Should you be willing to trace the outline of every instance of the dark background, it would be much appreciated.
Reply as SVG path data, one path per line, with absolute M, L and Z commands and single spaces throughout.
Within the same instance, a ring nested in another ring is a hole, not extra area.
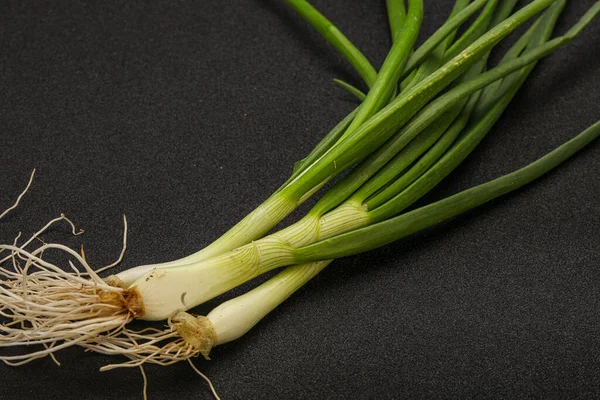
M 0 210 L 13 203 L 35 166 L 38 175 L 20 207 L 0 222 L 0 243 L 11 242 L 18 231 L 30 234 L 63 211 L 87 232 L 74 240 L 63 225 L 44 237 L 75 246 L 84 243 L 89 261 L 98 267 L 112 262 L 120 252 L 123 213 L 129 220 L 129 248 L 121 268 L 182 257 L 208 244 L 258 204 L 289 175 L 293 162 L 305 155 L 325 132 L 356 105 L 354 99 L 331 83 L 335 76 L 360 84 L 352 69 L 308 26 L 278 0 L 78 2 L 0 1 Z M 223 399 L 255 399 L 554 396 L 559 397 L 600 397 L 599 235 L 600 231 L 600 143 L 595 143 L 546 177 L 525 188 L 421 234 L 364 255 L 338 260 L 239 341 L 214 349 L 211 362 L 197 360 L 198 367 L 211 378 Z M 577 40 L 541 62 L 500 121 L 469 159 L 425 199 L 430 202 L 521 167 L 585 129 L 600 117 L 600 21 L 596 20 Z M 46 358 L 20 368 L 0 366 L 2 399 L 141 399 L 142 380 L 137 369 L 97 372 L 100 366 L 120 360 L 72 349 L 59 353 L 60 368 Z M 350 0 L 313 1 L 379 67 L 389 45 L 384 1 Z M 211 399 L 207 385 L 185 364 L 165 368 L 147 367 L 150 399 Z M 421 41 L 445 20 L 453 1 L 426 1 Z M 594 1 L 569 1 L 556 30 L 564 33 Z M 231 295 L 225 295 L 197 311 L 206 312 Z

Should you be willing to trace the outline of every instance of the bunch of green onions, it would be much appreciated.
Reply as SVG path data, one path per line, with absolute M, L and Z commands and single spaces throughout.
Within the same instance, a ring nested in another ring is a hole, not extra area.
M 125 365 L 152 363 L 167 365 L 201 354 L 207 357 L 214 346 L 237 339 L 335 259 L 375 249 L 453 217 L 518 188 L 542 176 L 600 136 L 600 121 L 539 160 L 514 172 L 426 206 L 406 211 L 458 166 L 486 136 L 530 74 L 538 60 L 572 41 L 600 11 L 599 1 L 565 34 L 551 39 L 553 29 L 567 1 L 563 0 L 535 0 L 515 12 L 515 0 L 457 0 L 448 20 L 418 48 L 414 48 L 423 15 L 423 0 L 387 0 L 392 47 L 378 72 L 364 55 L 328 20 L 304 0 L 287 0 L 288 4 L 320 32 L 354 67 L 368 89 L 366 94 L 346 82 L 337 82 L 360 100 L 360 104 L 325 136 L 309 155 L 295 164 L 290 178 L 250 214 L 205 249 L 180 260 L 136 267 L 103 279 L 87 264 L 85 257 L 64 246 L 49 243 L 30 251 L 26 245 L 0 245 L 9 255 L 0 261 L 0 313 L 11 321 L 0 327 L 0 348 L 36 344 L 44 347 L 24 354 L 0 356 L 6 363 L 21 364 L 76 344 L 101 353 L 123 355 L 130 359 Z M 190 309 L 280 266 L 286 269 L 247 293 L 222 304 L 204 317 L 186 313 Z M 278 223 L 328 182 L 334 182 L 307 214 L 293 225 L 267 235 Z M 491 51 L 502 39 L 529 20 L 534 20 L 495 67 L 486 65 Z M 65 270 L 43 259 L 44 251 L 59 248 L 85 269 Z M 126 327 L 133 319 L 170 321 L 168 330 L 136 332 Z M 458 30 L 471 20 L 460 35 Z

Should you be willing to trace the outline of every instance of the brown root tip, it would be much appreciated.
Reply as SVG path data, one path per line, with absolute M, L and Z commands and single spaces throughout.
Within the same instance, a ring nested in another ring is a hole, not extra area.
M 212 324 L 209 319 L 203 316 L 195 316 L 183 311 L 180 311 L 171 318 L 171 321 L 176 330 L 186 343 L 190 345 L 197 350 L 209 361 L 209 354 L 213 347 L 217 345 L 217 338 Z

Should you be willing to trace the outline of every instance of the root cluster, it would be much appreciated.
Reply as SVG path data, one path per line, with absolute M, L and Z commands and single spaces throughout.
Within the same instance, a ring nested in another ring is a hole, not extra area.
M 138 315 L 139 309 L 132 305 L 132 293 L 127 288 L 119 287 L 115 280 L 100 278 L 99 273 L 120 263 L 126 250 L 127 222 L 124 218 L 123 247 L 119 257 L 113 264 L 94 270 L 86 260 L 82 247 L 81 254 L 62 244 L 44 243 L 39 237 L 51 226 L 62 221 L 68 223 L 74 236 L 81 234 L 69 219 L 62 215 L 48 223 L 26 241 L 19 243 L 20 233 L 11 244 L 0 244 L 0 360 L 10 365 L 18 366 L 46 356 L 50 357 L 59 365 L 55 352 L 76 345 L 98 353 L 125 357 L 127 361 L 104 366 L 101 371 L 122 367 L 140 367 L 144 378 L 144 398 L 147 382 L 142 366 L 149 363 L 165 366 L 182 361 L 188 361 L 192 368 L 209 383 L 214 396 L 218 397 L 211 382 L 191 362 L 191 358 L 204 354 L 185 341 L 177 330 L 176 323 L 170 320 L 163 330 L 151 328 L 136 331 L 126 326 Z M 32 173 L 29 183 L 13 205 L 0 214 L 0 219 L 16 208 L 31 184 L 34 174 Z M 59 253 L 65 261 L 59 264 L 49 261 L 45 256 L 48 252 Z M 18 347 L 18 353 L 9 350 Z
M 10 253 L 0 260 L 0 315 L 4 320 L 0 327 L 0 348 L 20 347 L 20 354 L 0 355 L 0 360 L 10 365 L 21 365 L 42 357 L 50 356 L 58 363 L 54 353 L 67 347 L 78 345 L 88 350 L 104 354 L 125 356 L 129 361 L 105 366 L 104 370 L 120 367 L 136 367 L 148 363 L 166 366 L 198 356 L 200 352 L 183 340 L 171 322 L 164 330 L 150 328 L 139 331 L 128 328 L 127 324 L 134 319 L 135 313 L 128 305 L 127 289 L 108 285 L 90 266 L 83 255 L 61 244 L 44 244 L 34 250 L 27 249 L 36 238 L 51 225 L 63 220 L 70 224 L 74 234 L 78 234 L 73 224 L 64 215 L 49 223 L 23 244 L 18 246 L 18 236 L 13 245 L 0 245 L 0 256 Z M 61 252 L 69 258 L 67 271 L 44 259 L 44 254 L 51 250 Z

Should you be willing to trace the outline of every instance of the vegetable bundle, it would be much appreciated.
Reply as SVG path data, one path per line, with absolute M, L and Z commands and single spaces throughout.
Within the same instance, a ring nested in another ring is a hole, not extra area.
M 572 38 L 569 31 L 563 39 L 549 40 L 554 17 L 549 10 L 530 34 L 522 33 L 523 42 L 514 46 L 503 64 L 486 68 L 479 60 L 486 57 L 492 43 L 510 30 L 499 26 L 484 36 L 487 27 L 473 39 L 474 43 L 447 61 L 443 59 L 454 42 L 450 41 L 444 50 L 439 42 L 432 50 L 438 50 L 443 61 L 429 73 L 425 72 L 421 83 L 406 82 L 404 90 L 396 88 L 396 81 L 386 87 L 385 80 L 394 81 L 405 77 L 396 71 L 407 66 L 419 24 L 419 2 L 410 2 L 405 26 L 409 36 L 395 35 L 397 41 L 379 74 L 384 83 L 375 83 L 352 121 L 343 133 L 344 137 L 329 151 L 317 157 L 312 167 L 300 172 L 272 196 L 267 206 L 255 213 L 250 224 L 245 224 L 228 239 L 219 241 L 202 254 L 183 259 L 180 266 L 158 269 L 154 266 L 136 276 L 136 269 L 117 275 L 124 287 L 133 286 L 135 290 L 110 287 L 94 277 L 78 301 L 91 300 L 79 315 L 68 313 L 68 321 L 89 321 L 86 311 L 105 307 L 95 325 L 83 334 L 69 325 L 59 336 L 47 336 L 57 332 L 56 325 L 45 331 L 60 305 L 53 303 L 37 315 L 26 341 L 36 340 L 31 335 L 38 335 L 52 351 L 73 344 L 81 344 L 98 351 L 120 350 L 124 339 L 111 337 L 97 338 L 98 333 L 118 329 L 132 318 L 161 319 L 177 315 L 172 321 L 179 334 L 186 332 L 178 326 L 188 318 L 175 313 L 207 300 L 271 268 L 344 256 L 356 250 L 366 250 L 398 238 L 405 223 L 392 219 L 425 193 L 482 139 L 526 77 L 531 62 Z M 397 164 L 407 163 L 403 168 L 381 161 L 382 172 L 370 177 L 361 171 L 369 170 L 381 157 L 371 156 L 330 189 L 321 199 L 299 226 L 244 246 L 243 242 L 258 239 L 323 183 L 332 179 L 344 169 L 373 151 L 384 152 L 390 147 L 396 134 L 401 145 Z M 532 19 L 555 2 L 538 0 L 512 16 L 514 23 Z M 502 8 L 492 2 L 481 2 L 481 17 L 472 24 L 490 25 Z M 13 295 L 21 290 L 19 275 L 29 275 L 27 284 L 43 286 L 59 272 L 52 270 L 37 281 L 35 274 L 22 273 L 14 275 Z M 407 158 L 420 146 L 415 141 L 425 136 L 431 138 L 429 146 L 412 160 Z M 341 233 L 369 225 L 378 231 L 356 231 L 359 242 Z M 433 215 L 431 224 L 451 215 L 443 204 L 433 204 L 446 213 L 440 216 Z M 503 76 L 507 78 L 487 93 L 478 91 Z M 68 280 L 84 285 L 88 277 L 69 276 Z M 435 63 L 437 54 L 424 62 L 422 70 Z M 19 318 L 31 318 L 31 309 L 26 308 Z M 596 135 L 597 127 L 583 136 L 590 139 Z M 193 346 L 195 352 L 208 352 L 202 346 Z M 393 186 L 403 179 L 405 187 L 398 189 Z M 240 247 L 232 253 L 223 253 L 229 247 Z M 64 293 L 52 282 L 61 300 Z M 152 343 L 146 348 L 151 352 L 158 348 Z M 529 173 L 519 176 L 518 180 L 528 180 Z M 459 199 L 449 207 L 454 208 L 463 201 Z M 316 222 L 320 224 L 317 228 L 305 227 Z M 73 258 L 86 262 L 74 252 Z M 418 71 L 411 79 L 420 79 Z M 360 113 L 370 107 L 373 111 Z M 429 125 L 436 116 L 435 125 Z

